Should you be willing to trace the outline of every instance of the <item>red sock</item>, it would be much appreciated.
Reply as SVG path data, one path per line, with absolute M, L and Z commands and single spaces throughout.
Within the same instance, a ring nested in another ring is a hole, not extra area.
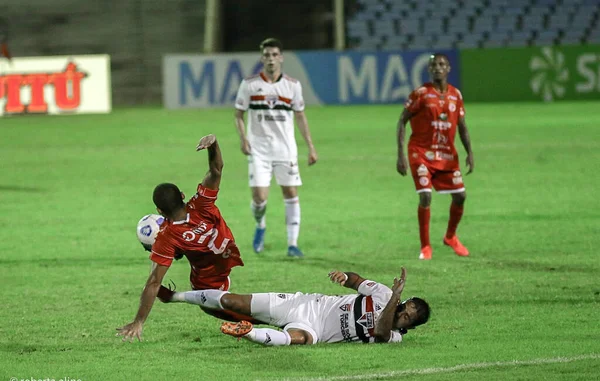
M 449 220 L 446 234 L 446 238 L 452 238 L 456 233 L 457 228 L 460 221 L 462 217 L 464 209 L 464 205 L 458 205 L 451 203 Z
M 429 230 L 430 216 L 430 207 L 424 208 L 419 205 L 418 211 L 419 231 L 421 244 L 421 248 L 426 246 L 430 246 Z

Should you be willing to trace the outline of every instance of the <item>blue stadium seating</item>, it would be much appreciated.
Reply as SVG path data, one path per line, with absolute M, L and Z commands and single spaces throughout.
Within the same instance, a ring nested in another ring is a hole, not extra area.
M 383 49 L 426 49 L 522 46 L 567 45 L 585 43 L 600 43 L 600 0 L 431 0 L 427 1 L 415 0 L 349 0 L 354 2 L 353 10 L 347 14 L 347 48 L 364 50 Z

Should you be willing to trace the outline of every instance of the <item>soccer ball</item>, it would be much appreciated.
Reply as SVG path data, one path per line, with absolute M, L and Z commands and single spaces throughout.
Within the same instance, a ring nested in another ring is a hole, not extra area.
M 156 214 L 150 214 L 145 216 L 138 222 L 137 227 L 137 235 L 138 239 L 142 245 L 147 251 L 151 251 L 152 246 L 160 229 L 160 225 L 164 222 L 164 217 Z

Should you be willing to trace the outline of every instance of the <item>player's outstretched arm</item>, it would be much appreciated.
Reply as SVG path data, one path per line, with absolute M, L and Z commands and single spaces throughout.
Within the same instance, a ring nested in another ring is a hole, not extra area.
M 123 336 L 123 341 L 132 341 L 136 338 L 141 342 L 143 325 L 151 310 L 161 284 L 164 277 L 169 267 L 160 265 L 155 263 L 147 281 L 141 296 L 138 311 L 133 322 L 117 329 L 117 336 Z
M 308 161 L 309 166 L 315 164 L 318 159 L 318 155 L 312 141 L 312 139 L 306 116 L 304 111 L 295 111 L 295 115 L 296 123 L 307 145 L 309 150 L 309 154 Z
M 223 164 L 222 154 L 215 136 L 211 134 L 206 136 L 201 139 L 196 148 L 197 151 L 207 149 L 209 162 L 209 170 L 202 181 L 202 185 L 207 188 L 216 190 L 219 189 Z
M 332 282 L 337 283 L 345 287 L 353 289 L 357 291 L 361 283 L 366 280 L 356 273 L 350 272 L 343 272 L 335 270 L 328 273 L 329 277 Z
M 468 170 L 467 174 L 473 173 L 474 167 L 474 160 L 471 145 L 469 133 L 467 128 L 465 118 L 460 116 L 458 123 L 458 130 L 461 141 L 467 153 L 466 164 L 469 169 Z
M 397 170 L 402 176 L 406 176 L 408 167 L 406 156 L 404 152 L 404 146 L 405 136 L 406 124 L 410 119 L 412 115 L 407 109 L 404 109 L 399 120 L 397 124 L 397 146 L 398 150 L 397 165 Z
M 400 279 L 394 277 L 394 284 L 392 287 L 392 295 L 386 306 L 380 316 L 375 325 L 374 335 L 377 342 L 382 342 L 384 343 L 389 341 L 391 336 L 391 331 L 393 328 L 394 319 L 397 306 L 400 300 L 400 296 L 404 288 L 406 277 L 406 270 L 402 266 Z

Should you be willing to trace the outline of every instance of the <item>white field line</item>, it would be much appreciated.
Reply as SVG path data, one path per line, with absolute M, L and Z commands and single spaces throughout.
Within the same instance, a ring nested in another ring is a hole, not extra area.
M 312 377 L 290 378 L 279 379 L 279 381 L 343 381 L 383 379 L 402 376 L 417 375 L 423 375 L 445 373 L 450 373 L 460 371 L 482 369 L 497 367 L 515 367 L 533 365 L 540 365 L 560 363 L 568 363 L 578 361 L 595 359 L 600 359 L 600 354 L 588 354 L 579 356 L 567 357 L 545 358 L 529 360 L 520 360 L 492 362 L 486 362 L 466 364 L 461 364 L 449 367 L 437 367 L 395 371 L 380 373 L 372 373 L 361 375 L 338 376 L 326 377 Z

